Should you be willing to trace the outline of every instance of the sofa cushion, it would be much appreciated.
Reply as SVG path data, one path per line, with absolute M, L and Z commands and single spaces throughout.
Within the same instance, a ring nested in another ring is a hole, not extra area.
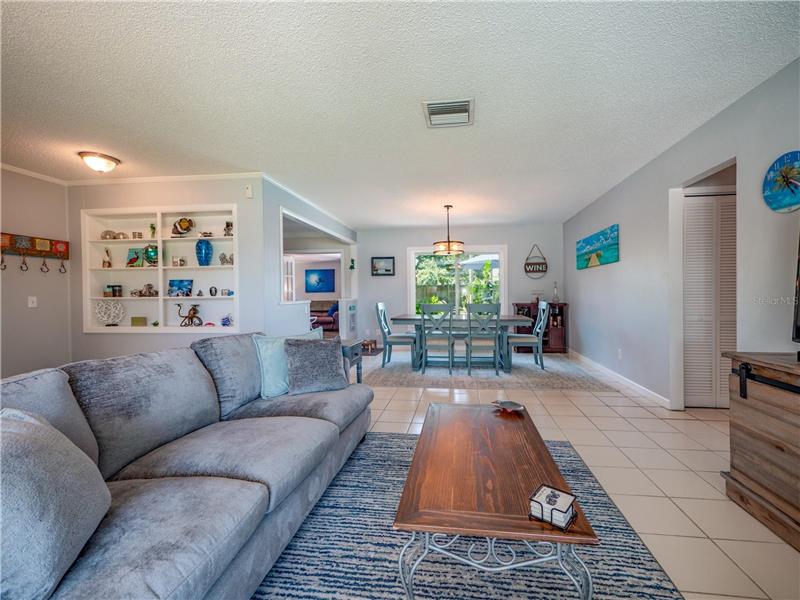
M 211 377 L 193 351 L 188 348 L 74 363 L 63 367 L 69 375 L 72 389 L 96 437 L 99 448 L 99 465 L 101 473 L 107 478 L 132 461 L 155 448 L 202 427 L 219 420 L 219 404 Z
M 229 563 L 255 530 L 265 511 L 268 495 L 264 485 L 231 479 L 198 477 L 122 481 L 108 483 L 112 497 L 111 509 L 51 598 L 57 599 L 72 598 L 191 599 L 201 598 L 223 572 Z
M 202 476 L 235 478 L 264 484 L 269 492 L 268 510 L 272 511 L 314 469 L 336 443 L 338 431 L 335 425 L 324 420 L 296 417 L 273 417 L 218 422 L 196 431 L 155 450 L 129 465 L 117 474 L 116 480 L 147 478 Z
M 362 384 L 355 384 L 341 390 L 305 394 L 293 396 L 286 395 L 266 400 L 260 399 L 245 405 L 227 417 L 231 420 L 257 417 L 280 416 L 292 416 L 316 418 L 328 421 L 336 425 L 341 432 L 349 426 L 368 406 L 372 401 L 374 395 L 371 388 Z
M 74 397 L 68 382 L 68 375 L 60 369 L 44 369 L 4 379 L 0 383 L 0 407 L 14 408 L 42 416 L 54 427 L 66 436 L 97 464 L 98 458 L 98 445 L 85 417 Z
M 252 337 L 255 344 L 260 367 L 260 375 L 261 384 L 260 397 L 265 399 L 286 394 L 288 390 L 288 366 L 284 343 L 287 337 L 269 337 L 255 333 Z M 322 339 L 323 335 L 322 329 L 315 329 L 292 337 L 296 339 Z M 233 411 L 222 417 L 232 414 Z
M 219 397 L 220 413 L 222 417 L 260 396 L 261 388 L 261 372 L 252 333 L 206 338 L 192 343 L 191 347 L 211 374 Z
M 348 386 L 348 379 L 343 367 L 341 343 L 338 338 L 331 340 L 302 340 L 288 339 L 284 342 L 288 364 L 289 395 L 294 395 L 342 389 Z
M 0 411 L 0 451 L 3 467 L 0 503 L 2 510 L 2 533 L 1 537 L 2 573 L 0 584 L 3 598 L 47 598 L 78 555 L 101 521 L 110 505 L 109 491 L 95 463 L 63 434 L 39 417 L 19 410 L 5 408 Z

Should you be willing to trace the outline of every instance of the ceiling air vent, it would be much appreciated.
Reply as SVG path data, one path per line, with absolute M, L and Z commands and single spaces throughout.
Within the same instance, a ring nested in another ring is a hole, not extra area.
M 433 128 L 469 125 L 473 124 L 474 108 L 474 99 L 467 99 L 463 100 L 446 101 L 428 102 L 423 102 L 425 113 L 426 122 L 429 127 Z

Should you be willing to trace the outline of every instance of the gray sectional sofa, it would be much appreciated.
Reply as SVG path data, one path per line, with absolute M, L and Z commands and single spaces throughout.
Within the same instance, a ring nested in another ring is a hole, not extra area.
M 75 363 L 2 380 L 0 402 L 13 427 L 4 431 L 2 499 L 2 598 L 113 599 L 248 599 L 369 428 L 372 389 L 358 384 L 336 391 L 261 400 L 260 367 L 250 334 L 204 339 L 188 348 Z M 50 467 L 57 470 L 48 477 L 57 486 L 48 490 L 48 479 L 30 482 L 32 477 L 44 478 Z M 54 500 L 67 506 L 61 513 L 53 508 Z M 28 413 L 46 420 L 28 421 Z M 30 443 L 37 435 L 45 441 Z

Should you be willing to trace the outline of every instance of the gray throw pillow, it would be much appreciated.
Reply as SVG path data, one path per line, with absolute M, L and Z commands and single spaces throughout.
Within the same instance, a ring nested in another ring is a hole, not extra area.
M 3 379 L 0 383 L 0 408 L 10 408 L 17 409 L 44 417 L 48 423 L 63 433 L 77 446 L 81 449 L 96 463 L 98 462 L 98 445 L 93 433 L 70 387 L 67 374 L 59 369 L 45 369 Z
M 220 416 L 224 418 L 242 406 L 260 397 L 262 386 L 260 364 L 253 338 L 254 333 L 206 338 L 192 343 L 191 347 L 212 377 L 217 391 L 220 407 Z
M 342 389 L 348 386 L 343 366 L 341 343 L 339 338 L 329 340 L 317 340 L 287 339 L 284 343 L 288 364 L 289 395 L 293 395 Z
M 48 598 L 77 557 L 107 512 L 111 501 L 110 493 L 97 467 L 91 459 L 65 436 L 41 418 L 20 410 L 5 408 L 0 411 L 0 449 L 3 465 L 3 480 L 0 489 L 0 505 L 2 509 L 2 532 L 0 546 L 3 564 L 0 585 L 3 597 L 41 599 Z

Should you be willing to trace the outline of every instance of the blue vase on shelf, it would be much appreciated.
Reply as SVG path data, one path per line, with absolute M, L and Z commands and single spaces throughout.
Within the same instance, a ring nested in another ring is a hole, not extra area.
M 197 241 L 195 249 L 198 265 L 203 266 L 209 266 L 213 255 L 213 247 L 210 241 L 205 239 L 201 239 Z

